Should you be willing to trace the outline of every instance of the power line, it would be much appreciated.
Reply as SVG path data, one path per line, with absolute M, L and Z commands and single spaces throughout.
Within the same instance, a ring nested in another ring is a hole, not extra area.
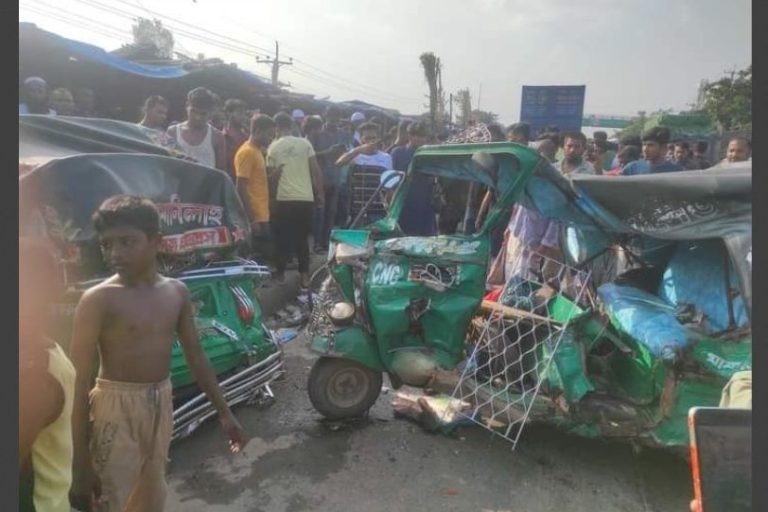
M 258 51 L 270 53 L 270 50 L 226 36 L 218 34 L 207 29 L 184 22 L 172 17 L 144 8 L 145 13 L 155 16 L 161 19 L 172 22 L 167 26 L 180 34 L 202 42 L 247 55 L 252 57 Z M 380 91 L 376 96 L 391 98 L 387 101 L 418 101 L 412 98 L 396 95 L 369 85 L 344 79 L 344 82 L 357 83 L 367 94 L 371 91 Z M 78 2 L 126 17 L 133 19 L 139 14 L 129 12 L 113 6 L 108 6 L 93 0 L 77 0 Z M 214 41 L 209 37 L 195 34 L 173 26 L 174 23 L 206 33 L 225 41 L 232 41 L 233 43 Z M 297 63 L 301 63 L 307 67 L 314 69 L 318 73 L 328 76 L 331 80 L 337 80 L 336 76 L 331 74 L 324 70 L 299 59 L 292 59 Z M 133 8 L 137 7 L 123 0 L 113 0 L 119 3 Z
M 189 39 L 253 58 L 259 56 L 255 50 L 268 51 L 263 48 L 247 43 L 243 43 L 230 37 L 220 35 L 210 31 L 153 11 L 144 8 L 145 13 L 156 16 L 166 22 L 167 27 L 176 33 Z M 300 62 L 305 66 L 316 71 L 315 73 L 305 70 L 291 69 L 297 74 L 311 80 L 338 88 L 381 98 L 387 101 L 400 101 L 416 102 L 417 100 L 388 93 L 371 86 L 352 81 L 337 78 L 337 76 L 327 72 L 302 60 L 294 59 L 295 62 Z M 128 11 L 92 0 L 75 0 L 87 6 L 99 9 L 121 18 L 133 22 L 142 15 Z M 176 24 L 192 28 L 209 34 L 220 39 L 218 40 L 176 26 Z M 120 0 L 115 0 L 136 9 L 136 6 Z M 99 33 L 96 29 L 89 27 L 88 29 L 95 33 Z M 94 22 L 103 26 L 103 22 Z M 230 43 L 225 41 L 234 41 Z
M 336 74 L 330 73 L 319 67 L 313 65 L 295 56 L 293 61 L 297 64 L 302 64 L 307 67 L 313 69 L 318 73 L 334 78 L 341 78 L 346 82 L 354 83 L 363 87 L 367 90 L 377 90 L 390 97 L 398 100 L 413 101 L 422 101 L 409 97 L 401 96 L 375 87 L 350 80 L 344 77 L 340 77 Z M 238 27 L 245 32 L 258 36 L 271 39 L 279 39 L 276 36 L 256 31 L 249 27 L 246 27 L 238 23 L 227 16 L 225 16 L 228 22 Z M 283 38 L 279 38 L 282 42 L 283 46 L 290 49 L 301 50 L 296 46 L 285 43 Z M 339 66 L 338 63 L 332 63 L 334 68 L 341 67 L 355 73 L 358 71 L 346 66 Z M 330 60 L 325 61 L 330 63 Z
M 179 28 L 166 23 L 167 28 L 171 29 L 175 32 L 186 36 L 192 39 L 225 49 L 246 54 L 249 56 L 255 56 L 256 53 L 241 45 L 221 41 L 217 41 L 209 37 L 194 33 L 182 28 Z M 124 10 L 89 0 L 75 0 L 87 6 L 96 8 L 133 22 L 142 17 L 142 15 L 136 13 L 132 13 Z
M 92 33 L 104 36 L 122 43 L 126 43 L 130 42 L 129 36 L 122 33 L 117 29 L 100 23 L 92 22 L 93 24 L 86 22 L 86 18 L 80 19 L 67 16 L 59 11 L 57 12 L 46 11 L 35 6 L 20 5 L 20 10 L 26 10 L 41 16 L 68 24 L 88 31 Z
M 166 21 L 165 26 L 177 35 L 183 36 L 189 39 L 235 53 L 247 56 L 250 58 L 258 57 L 257 53 L 239 44 L 237 45 L 215 40 L 211 38 L 180 28 Z M 116 16 L 133 21 L 142 16 L 109 6 L 86 0 L 75 0 L 90 7 L 97 8 L 110 13 Z
M 359 89 L 353 86 L 342 84 L 344 83 L 336 83 L 325 78 L 308 72 L 299 68 L 290 68 L 290 72 L 319 83 L 332 87 L 344 89 L 356 94 L 361 94 L 375 97 L 379 95 L 371 91 L 361 88 Z M 392 101 L 390 98 L 385 101 Z
M 41 6 L 52 8 L 54 7 L 39 1 L 39 5 L 30 6 L 22 5 L 20 7 L 40 15 L 66 23 L 71 24 L 75 26 L 89 31 L 89 32 L 107 36 L 126 44 L 132 42 L 127 33 L 123 34 L 121 30 L 113 26 L 85 17 L 73 18 L 56 11 L 45 11 Z M 303 77 L 316 82 L 346 89 L 353 92 L 366 92 L 365 90 L 336 83 L 314 75 L 306 71 L 294 70 L 296 74 Z M 245 54 L 249 56 L 253 56 L 249 53 Z M 226 46 L 225 49 L 231 49 Z
M 89 17 L 67 12 L 62 12 L 59 7 L 36 0 L 34 4 L 20 4 L 20 8 L 25 8 L 29 10 L 35 10 L 42 11 L 41 14 L 52 14 L 63 17 L 66 17 L 76 22 L 82 22 L 93 25 L 94 27 L 104 31 L 109 31 L 120 36 L 124 39 L 131 39 L 131 32 L 122 27 L 118 27 L 106 23 L 102 20 L 97 20 Z
M 161 19 L 165 19 L 194 30 L 196 30 L 224 40 L 228 40 L 235 44 L 239 45 L 244 44 L 233 38 L 213 32 L 202 27 L 188 23 L 166 15 L 144 8 L 145 12 Z M 245 43 L 246 45 L 268 54 L 271 50 L 251 44 Z M 125 11 L 113 6 L 108 6 L 115 10 L 131 16 L 136 16 L 136 14 Z M 106 6 L 95 1 L 89 2 L 85 0 L 76 0 L 82 3 L 89 3 L 104 7 Z M 135 6 L 123 0 L 113 0 L 116 2 L 131 7 L 135 7 Z

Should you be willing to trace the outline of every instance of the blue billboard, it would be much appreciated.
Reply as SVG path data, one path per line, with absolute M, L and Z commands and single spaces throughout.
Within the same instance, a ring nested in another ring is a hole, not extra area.
M 581 130 L 586 85 L 578 86 L 522 86 L 520 121 L 530 124 L 533 137 L 547 125 L 557 125 L 561 131 Z

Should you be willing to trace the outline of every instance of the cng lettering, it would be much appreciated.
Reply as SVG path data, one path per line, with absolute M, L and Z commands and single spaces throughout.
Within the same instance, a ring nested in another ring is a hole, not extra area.
M 380 286 L 392 285 L 401 280 L 403 273 L 400 265 L 393 263 L 389 263 L 377 262 L 374 266 L 372 271 L 371 280 L 372 284 Z

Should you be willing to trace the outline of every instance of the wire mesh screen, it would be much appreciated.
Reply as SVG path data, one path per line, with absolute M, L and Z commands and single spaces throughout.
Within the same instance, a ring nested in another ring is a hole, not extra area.
M 589 278 L 589 274 L 529 251 L 524 251 L 518 256 L 517 271 L 507 282 L 497 302 L 484 301 L 468 332 L 469 356 L 452 397 L 470 404 L 462 413 L 467 418 L 512 442 L 515 447 L 532 408 L 554 354 L 571 318 L 588 302 L 585 292 Z
M 371 166 L 355 165 L 350 174 L 350 214 L 354 219 L 364 207 L 369 199 L 375 194 L 380 184 L 381 175 L 386 169 L 376 166 Z M 384 206 L 380 201 L 373 201 L 369 206 L 367 212 L 368 216 L 383 217 L 386 213 Z

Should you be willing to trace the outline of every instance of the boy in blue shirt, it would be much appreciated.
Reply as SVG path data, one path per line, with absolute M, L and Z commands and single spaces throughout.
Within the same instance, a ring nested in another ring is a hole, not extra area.
M 666 148 L 670 138 L 670 132 L 668 128 L 657 126 L 642 134 L 642 151 L 644 159 L 631 162 L 624 167 L 622 174 L 626 176 L 632 175 L 649 174 L 680 171 L 684 170 L 683 166 L 677 163 L 666 160 Z

